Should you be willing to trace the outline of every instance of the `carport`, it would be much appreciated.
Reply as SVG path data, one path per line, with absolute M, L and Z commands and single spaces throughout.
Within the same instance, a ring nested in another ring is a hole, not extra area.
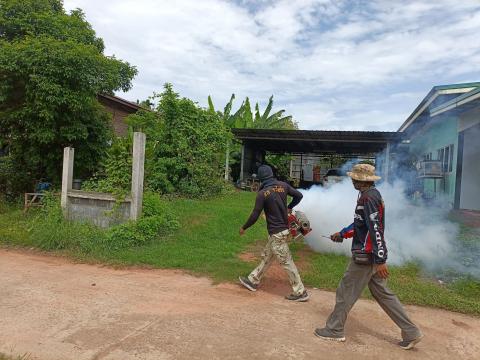
M 313 154 L 321 156 L 336 155 L 355 158 L 360 157 L 375 158 L 378 170 L 383 174 L 384 179 L 388 181 L 388 176 L 392 151 L 402 140 L 402 134 L 397 132 L 355 131 L 293 130 L 245 129 L 233 129 L 233 133 L 236 139 L 242 142 L 240 179 L 243 180 L 255 173 L 258 163 L 264 163 L 266 153 L 301 155 L 302 154 Z

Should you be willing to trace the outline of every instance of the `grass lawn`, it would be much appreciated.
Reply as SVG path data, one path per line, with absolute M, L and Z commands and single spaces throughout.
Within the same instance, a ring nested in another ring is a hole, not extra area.
M 184 269 L 192 273 L 211 276 L 215 281 L 235 281 L 238 275 L 248 273 L 255 264 L 242 261 L 237 255 L 247 250 L 259 240 L 266 239 L 265 221 L 261 218 L 256 225 L 249 229 L 243 237 L 238 236 L 238 229 L 245 221 L 253 206 L 254 193 L 238 192 L 217 198 L 206 200 L 175 199 L 168 204 L 178 216 L 182 227 L 174 235 L 160 238 L 154 242 L 144 246 L 112 251 L 100 250 L 88 253 L 79 252 L 78 249 L 62 249 L 62 253 L 80 260 L 106 263 L 114 265 L 136 265 L 166 268 Z M 416 264 L 408 264 L 401 267 L 391 267 L 389 285 L 404 303 L 436 307 L 480 316 L 480 281 L 469 278 L 460 278 L 448 284 L 442 284 L 426 275 Z M 337 255 L 314 253 L 310 251 L 301 242 L 290 245 L 295 257 L 302 256 L 305 264 L 302 270 L 302 277 L 307 285 L 323 289 L 334 290 L 342 276 L 348 261 L 346 257 Z M 35 211 L 24 217 L 20 209 L 3 205 L 0 209 L 0 245 L 28 247 L 39 245 L 32 236 L 31 228 Z M 370 297 L 368 290 L 363 295 Z
M 29 360 L 30 358 L 30 356 L 26 354 L 27 355 L 17 356 L 11 356 L 0 353 L 0 360 Z

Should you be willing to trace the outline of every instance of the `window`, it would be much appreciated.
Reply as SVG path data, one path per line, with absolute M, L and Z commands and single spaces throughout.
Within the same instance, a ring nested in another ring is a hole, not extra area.
M 437 150 L 437 160 L 441 161 L 443 165 L 444 162 L 445 156 L 445 148 L 440 148 L 442 149 Z M 442 167 L 443 171 L 445 171 L 444 167 Z
M 453 160 L 454 150 L 454 146 L 452 143 L 449 147 L 449 155 L 448 172 L 452 172 L 453 168 Z
M 442 162 L 442 170 L 445 174 L 446 173 L 452 172 L 453 168 L 453 154 L 454 146 L 455 145 L 451 144 L 443 148 L 437 150 L 437 160 Z
M 424 160 L 432 160 L 432 154 L 431 152 L 424 155 Z

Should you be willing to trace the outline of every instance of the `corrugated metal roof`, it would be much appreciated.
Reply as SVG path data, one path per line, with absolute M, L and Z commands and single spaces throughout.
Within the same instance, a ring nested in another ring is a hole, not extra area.
M 131 109 L 137 111 L 141 109 L 146 110 L 150 110 L 143 107 L 138 104 L 135 103 L 124 99 L 114 95 L 103 94 L 99 94 L 98 97 L 114 102 Z
M 361 141 L 384 140 L 400 139 L 402 135 L 397 132 L 375 131 L 350 131 L 328 130 L 283 130 L 261 129 L 232 129 L 233 132 L 238 139 L 259 138 L 285 139 L 289 138 L 293 138 L 301 140 L 303 139 L 328 140 L 343 140 L 351 138 Z
M 370 154 L 380 152 L 386 147 L 387 143 L 398 142 L 403 138 L 403 134 L 396 132 L 364 131 L 346 131 L 324 130 L 280 130 L 258 129 L 233 129 L 234 136 L 250 147 L 273 152 L 300 153 L 328 153 L 351 154 Z

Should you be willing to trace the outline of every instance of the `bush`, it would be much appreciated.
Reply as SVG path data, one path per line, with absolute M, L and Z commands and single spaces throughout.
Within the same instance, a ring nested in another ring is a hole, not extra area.
M 105 242 L 105 247 L 112 249 L 118 249 L 145 245 L 160 237 L 171 234 L 175 230 L 179 228 L 179 223 L 176 217 L 158 195 L 153 193 L 147 193 L 144 195 L 143 216 L 136 222 L 132 221 L 113 227 L 107 231 Z
M 34 182 L 29 174 L 18 170 L 14 165 L 14 161 L 11 156 L 6 156 L 4 157 L 0 157 L 0 194 L 2 194 L 6 200 L 12 200 L 16 198 L 19 194 L 25 190 L 34 191 Z
M 157 194 L 147 193 L 144 198 L 144 212 L 142 217 L 136 222 L 131 221 L 126 223 L 114 226 L 108 229 L 102 229 L 90 224 L 68 221 L 64 219 L 58 198 L 50 194 L 46 196 L 44 200 L 45 206 L 38 212 L 29 229 L 30 237 L 33 245 L 45 250 L 72 250 L 87 254 L 100 251 L 116 250 L 145 245 L 170 234 L 180 226 L 175 215 Z
M 74 250 L 82 250 L 88 253 L 104 236 L 103 231 L 95 226 L 86 223 L 70 222 L 64 219 L 59 199 L 51 194 L 47 194 L 44 198 L 44 207 L 41 208 L 33 220 L 29 230 L 31 242 L 37 247 L 46 250 L 63 250 L 67 249 Z
M 84 182 L 82 188 L 87 191 L 93 191 L 111 193 L 119 196 L 127 194 L 131 186 L 132 158 L 132 144 L 133 146 L 132 134 L 126 137 L 116 137 L 107 151 L 100 165 L 101 171 L 94 175 L 94 177 Z
M 175 193 L 192 197 L 202 197 L 218 194 L 222 190 L 224 157 L 228 132 L 223 121 L 217 113 L 202 108 L 192 101 L 186 98 L 180 98 L 178 94 L 174 92 L 171 84 L 165 84 L 164 92 L 158 95 L 158 106 L 154 112 L 156 116 L 147 113 L 137 114 L 128 118 L 129 124 L 140 124 L 147 137 L 146 161 L 145 166 L 145 181 L 147 189 L 164 194 L 170 194 Z

